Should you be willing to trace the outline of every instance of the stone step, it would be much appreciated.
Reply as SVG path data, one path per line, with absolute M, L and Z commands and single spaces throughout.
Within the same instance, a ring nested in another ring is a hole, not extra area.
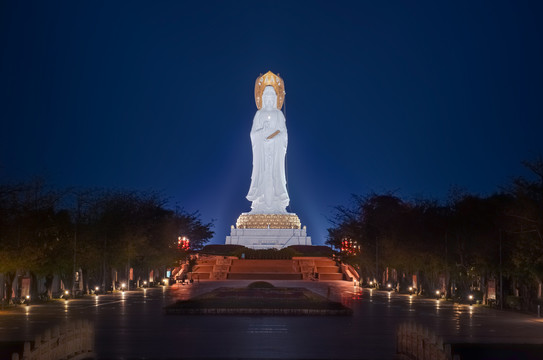
M 331 260 L 316 260 L 315 263 L 315 265 L 319 267 L 320 266 L 336 266 L 336 265 L 335 261 Z
M 252 272 L 248 273 L 234 273 L 230 272 L 227 278 L 234 280 L 303 280 L 301 273 L 257 273 Z
M 192 275 L 192 279 L 196 280 L 199 279 L 201 280 L 206 279 L 210 279 L 212 274 L 203 272 L 201 273 L 194 273 L 193 271 Z
M 340 271 L 338 267 L 336 266 L 318 266 L 317 268 L 317 272 L 320 273 L 340 273 Z
M 230 268 L 230 273 L 295 273 L 300 272 L 295 262 L 291 260 L 234 260 Z
M 213 272 L 213 265 L 201 265 L 199 264 L 194 267 L 193 272 L 196 272 L 209 273 Z
M 201 259 L 203 260 L 198 260 L 198 264 L 201 265 L 215 265 L 217 260 L 215 259 Z
M 250 272 L 261 273 L 295 273 L 299 271 L 297 271 L 291 267 L 283 267 L 263 266 L 259 267 L 239 266 L 234 266 L 230 268 L 230 273 L 246 273 Z
M 232 265 L 238 265 L 240 264 L 254 266 L 267 265 L 290 266 L 295 262 L 292 260 L 264 260 L 242 259 L 237 259 L 232 261 Z
M 311 258 L 298 258 L 290 260 L 264 260 L 242 259 L 228 259 L 228 265 L 216 265 L 223 258 L 212 259 L 208 258 L 198 262 L 193 271 L 193 278 L 210 279 L 265 280 L 304 280 L 304 272 L 307 278 L 314 270 L 318 273 L 321 280 L 343 280 L 343 275 L 339 268 L 333 260 L 321 257 L 315 257 Z
M 318 277 L 320 281 L 321 280 L 343 280 L 343 274 L 341 273 L 319 273 Z

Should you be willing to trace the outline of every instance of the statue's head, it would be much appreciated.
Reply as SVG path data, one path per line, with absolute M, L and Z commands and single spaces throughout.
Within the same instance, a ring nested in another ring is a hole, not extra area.
M 277 100 L 275 107 L 280 110 L 283 106 L 286 94 L 285 89 L 285 85 L 283 80 L 280 76 L 269 71 L 263 75 L 262 74 L 256 79 L 255 86 L 255 102 L 259 110 L 264 106 L 263 101 L 263 91 L 269 86 L 273 86 Z
M 268 109 L 273 108 L 277 108 L 277 96 L 273 86 L 266 86 L 262 95 L 263 107 Z

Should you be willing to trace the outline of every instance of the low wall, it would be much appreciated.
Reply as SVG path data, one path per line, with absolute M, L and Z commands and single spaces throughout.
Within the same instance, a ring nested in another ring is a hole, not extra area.
M 451 348 L 450 344 L 443 344 L 443 339 L 421 325 L 410 323 L 399 325 L 397 333 L 397 354 L 400 354 L 399 358 L 419 360 L 461 360 L 456 354 L 453 358 L 451 352 Z
M 93 325 L 87 321 L 79 321 L 60 327 L 56 326 L 52 330 L 48 330 L 42 335 L 36 336 L 33 344 L 30 342 L 25 342 L 22 357 L 17 353 L 12 354 L 11 360 L 41 360 L 64 359 L 85 359 L 94 358 L 94 332 Z

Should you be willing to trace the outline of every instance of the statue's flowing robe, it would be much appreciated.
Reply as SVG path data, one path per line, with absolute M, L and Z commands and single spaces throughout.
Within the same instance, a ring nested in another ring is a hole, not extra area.
M 248 200 L 252 202 L 253 213 L 285 213 L 290 200 L 288 194 L 286 186 L 285 165 L 285 158 L 288 140 L 285 118 L 281 110 L 275 109 L 273 119 L 269 120 L 262 110 L 258 110 L 254 117 L 253 124 L 250 135 L 251 139 L 253 155 L 253 167 L 251 179 L 251 185 L 247 197 Z M 278 134 L 270 140 L 265 141 L 266 137 L 274 133 L 276 130 L 280 130 Z M 264 121 L 271 121 L 269 127 L 264 130 Z

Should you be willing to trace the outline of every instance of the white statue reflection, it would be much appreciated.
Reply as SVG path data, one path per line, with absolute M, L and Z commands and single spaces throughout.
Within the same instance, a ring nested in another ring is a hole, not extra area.
M 253 166 L 250 189 L 246 198 L 252 202 L 252 214 L 286 214 L 286 208 L 289 204 L 290 199 L 286 187 L 285 164 L 285 158 L 288 140 L 285 117 L 277 107 L 277 94 L 272 86 L 266 86 L 262 95 L 262 108 L 256 112 L 250 134 L 253 154 Z

